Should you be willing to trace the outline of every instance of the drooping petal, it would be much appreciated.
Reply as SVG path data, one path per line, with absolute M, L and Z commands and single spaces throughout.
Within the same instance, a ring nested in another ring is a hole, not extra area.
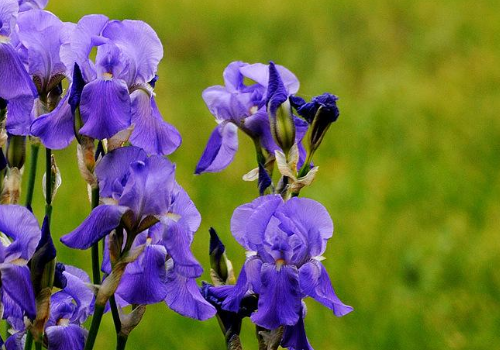
M 185 277 L 193 278 L 198 277 L 202 274 L 203 270 L 201 266 L 192 253 L 190 247 L 191 236 L 181 224 L 172 221 L 168 226 L 162 225 L 163 229 L 163 232 L 161 244 L 164 245 L 168 253 L 172 257 L 174 264 L 174 268 L 176 272 Z
M 143 149 L 131 146 L 129 147 L 124 147 L 116 149 L 108 153 L 97 165 L 95 169 L 95 173 L 99 181 L 99 193 L 101 197 L 112 197 L 115 181 L 121 182 L 126 180 L 130 171 L 130 164 L 137 161 L 145 162 L 147 155 Z
M 7 109 L 8 111 L 6 124 L 6 128 L 8 132 L 14 135 L 21 135 L 25 136 L 30 134 L 30 127 L 33 120 L 32 112 L 34 101 L 33 95 L 23 95 L 9 100 Z
M 132 122 L 135 126 L 130 139 L 131 143 L 136 146 L 143 148 L 149 154 L 168 155 L 174 152 L 180 145 L 182 141 L 181 136 L 175 127 L 164 121 L 153 97 L 150 97 L 144 90 L 136 90 L 131 94 L 132 108 Z
M 0 81 L 0 97 L 6 100 L 10 100 L 20 96 L 37 96 L 37 91 L 34 84 L 23 65 L 16 51 L 10 43 L 5 43 L 0 40 L 0 77 L 3 77 Z
M 0 36 L 9 37 L 11 33 L 15 26 L 19 10 L 18 0 L 3 0 L 0 4 Z
M 319 302 L 332 310 L 337 317 L 343 316 L 351 312 L 354 309 L 350 306 L 343 304 L 337 296 L 331 284 L 331 282 L 327 272 L 323 265 L 319 261 L 313 260 L 305 264 L 299 270 L 300 287 L 303 293 L 310 296 Z
M 250 317 L 254 323 L 268 329 L 275 329 L 282 325 L 294 325 L 298 322 L 301 305 L 301 299 L 299 287 L 298 272 L 297 268 L 289 265 L 285 265 L 278 268 L 273 264 L 262 264 L 261 274 L 262 282 L 257 312 Z
M 26 266 L 22 266 L 6 263 L 2 263 L 0 266 L 0 273 L 3 293 L 7 293 L 12 300 L 21 307 L 22 310 L 26 312 L 27 316 L 34 320 L 36 313 L 35 298 L 31 281 L 29 268 Z
M 5 249 L 6 261 L 10 261 L 21 258 L 27 261 L 31 258 L 41 237 L 41 231 L 37 221 L 33 214 L 26 208 L 18 205 L 0 205 L 0 231 L 13 239 L 13 242 Z
M 301 314 L 298 322 L 292 326 L 288 326 L 284 327 L 283 337 L 281 342 L 281 346 L 290 350 L 314 350 L 310 344 L 308 340 L 305 331 L 304 320 Z
M 88 276 L 84 271 L 69 265 L 67 265 L 66 270 L 63 274 L 67 280 L 66 287 L 62 290 L 71 297 L 77 305 L 70 320 L 77 323 L 81 324 L 86 320 L 93 310 L 93 306 L 92 304 L 94 297 L 94 293 L 88 286 L 90 280 Z
M 236 152 L 238 147 L 237 128 L 232 122 L 225 123 L 223 122 L 216 127 L 209 138 L 207 145 L 196 167 L 195 174 L 200 174 L 204 172 L 217 172 L 222 170 L 228 166 L 232 161 Z
M 167 288 L 165 283 L 166 279 L 166 270 L 165 265 L 167 252 L 164 247 L 157 245 L 151 245 L 146 247 L 143 253 L 136 261 L 128 265 L 118 287 L 116 293 L 120 295 L 124 300 L 131 304 L 153 304 L 162 301 L 167 296 Z
M 103 30 L 102 35 L 107 38 L 111 39 L 121 50 L 123 55 L 128 61 L 128 70 L 125 75 L 121 77 L 127 82 L 128 86 L 132 86 L 136 84 L 143 84 L 148 82 L 154 78 L 159 63 L 163 56 L 163 48 L 160 40 L 154 30 L 146 22 L 135 20 L 126 20 L 122 21 L 110 21 Z
M 251 79 L 265 87 L 267 87 L 269 82 L 269 72 L 268 65 L 257 63 L 255 64 L 251 64 L 240 68 L 241 73 L 246 77 Z M 300 85 L 297 78 L 291 71 L 284 67 L 280 65 L 276 65 L 277 70 L 289 94 L 295 94 L 298 90 Z
M 201 221 L 201 216 L 193 201 L 191 199 L 185 190 L 178 184 L 176 184 L 173 189 L 172 194 L 172 201 L 170 211 L 180 216 L 177 222 L 187 228 L 187 229 L 190 234 L 189 244 L 191 244 L 193 238 L 193 234 L 197 231 L 200 225 Z
M 26 332 L 18 332 L 14 334 L 13 334 L 6 340 L 5 345 L 6 350 L 23 350 L 25 346 L 25 344 Z
M 67 147 L 72 142 L 75 137 L 74 128 L 74 119 L 71 111 L 71 107 L 68 103 L 69 94 L 66 94 L 55 109 L 51 112 L 35 119 L 31 125 L 31 135 L 39 137 L 44 145 L 45 146 L 51 149 L 62 149 Z
M 47 327 L 45 331 L 48 341 L 48 350 L 83 350 L 88 333 L 86 329 L 78 325 L 72 324 L 67 325 Z
M 55 85 L 49 82 L 60 74 L 59 80 L 66 74 L 66 67 L 60 59 L 59 51 L 61 46 L 65 27 L 62 21 L 50 12 L 41 10 L 32 10 L 24 12 L 19 15 L 18 22 L 19 30 L 18 37 L 22 45 L 27 49 L 28 55 L 29 74 L 35 77 L 40 83 L 42 90 L 47 92 L 51 90 Z
M 100 205 L 95 208 L 83 222 L 83 223 L 70 233 L 61 238 L 61 242 L 69 247 L 77 249 L 87 249 L 106 235 L 118 226 L 123 215 L 129 208 L 124 206 L 110 205 Z
M 174 269 L 170 269 L 167 273 L 167 280 L 166 284 L 167 288 L 167 295 L 165 299 L 166 304 L 173 310 L 184 316 L 200 320 L 205 320 L 212 317 L 216 314 L 216 309 L 203 298 L 197 285 L 195 279 L 183 277 L 175 272 Z
M 83 89 L 80 104 L 80 110 L 84 126 L 80 129 L 80 133 L 98 139 L 102 139 L 109 138 L 121 130 L 125 129 L 130 126 L 131 120 L 131 113 L 130 99 L 127 86 L 124 81 L 115 79 L 107 80 L 98 79 L 87 84 Z

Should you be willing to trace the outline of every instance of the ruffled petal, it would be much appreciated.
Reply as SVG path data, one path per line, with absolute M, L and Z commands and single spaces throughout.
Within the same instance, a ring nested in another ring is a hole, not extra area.
M 130 126 L 131 120 L 131 113 L 130 99 L 127 86 L 124 81 L 115 79 L 107 80 L 98 79 L 87 84 L 83 89 L 80 104 L 80 110 L 84 126 L 80 129 L 80 133 L 98 139 L 102 139 L 109 138 L 118 132 Z
M 225 69 L 223 73 L 224 81 L 226 89 L 231 93 L 238 92 L 244 89 L 244 83 L 243 85 L 244 77 L 240 72 L 240 68 L 248 65 L 249 64 L 240 61 L 236 61 L 229 64 Z
M 77 323 L 82 324 L 93 311 L 94 292 L 87 286 L 90 284 L 90 280 L 88 276 L 84 271 L 66 264 L 66 269 L 63 273 L 67 280 L 66 287 L 62 290 L 71 297 L 77 305 L 70 320 Z
M 14 334 L 13 334 L 6 340 L 5 345 L 6 350 L 24 350 L 25 344 L 26 332 L 18 332 Z
M 89 56 L 93 47 L 94 47 L 93 38 L 100 35 L 105 25 L 108 23 L 109 19 L 105 15 L 92 14 L 81 18 L 71 36 L 70 43 L 61 47 L 61 59 L 67 67 L 73 68 L 74 64 L 77 63 L 81 69 L 84 78 L 86 82 L 90 82 L 96 78 L 96 74 L 94 64 L 90 61 Z
M 245 237 L 250 247 L 255 247 L 257 251 L 261 252 L 260 249 L 265 243 L 267 228 L 275 212 L 279 206 L 283 204 L 283 201 L 280 195 L 267 195 L 258 201 L 254 200 L 256 206 L 255 207 L 254 211 L 248 220 Z
M 318 202 L 311 199 L 294 197 L 285 203 L 285 205 L 279 210 L 294 222 L 298 229 L 295 233 L 301 235 L 308 246 L 310 255 L 312 257 L 321 255 L 325 251 L 327 240 L 332 237 L 334 228 L 332 220 L 328 212 L 324 206 Z
M 254 323 L 267 329 L 274 329 L 284 325 L 294 325 L 298 322 L 301 306 L 301 300 L 299 288 L 298 271 L 294 266 L 285 265 L 277 269 L 275 264 L 263 264 L 261 272 L 262 282 L 257 312 L 250 317 Z
M 69 94 L 66 94 L 55 109 L 51 112 L 35 119 L 31 125 L 31 135 L 39 137 L 44 145 L 45 146 L 51 149 L 62 149 L 67 147 L 72 142 L 75 137 L 74 128 L 74 118 L 71 112 L 71 107 L 68 103 Z
M 36 248 L 41 237 L 41 231 L 37 221 L 33 214 L 29 210 L 22 206 L 16 205 L 0 205 L 0 231 L 14 240 L 5 250 L 5 257 L 6 261 L 10 261 L 21 258 L 27 261 L 31 258 Z
M 124 300 L 131 304 L 153 304 L 162 301 L 167 296 L 167 288 L 165 283 L 166 279 L 166 270 L 165 265 L 167 252 L 164 247 L 157 245 L 152 245 L 146 247 L 143 253 L 136 261 L 128 265 L 117 289 L 116 293 L 120 295 Z
M 19 0 L 19 10 L 20 12 L 27 11 L 34 9 L 42 9 L 46 7 L 48 2 L 48 0 Z
M 1 286 L 3 293 L 7 293 L 12 300 L 23 310 L 30 319 L 34 319 L 36 314 L 35 299 L 33 288 L 31 281 L 29 268 L 26 266 L 21 266 L 5 263 L 0 264 Z
M 267 87 L 269 82 L 269 72 L 268 65 L 257 63 L 255 64 L 248 65 L 240 68 L 241 73 L 246 77 L 251 79 L 263 86 Z M 300 85 L 298 79 L 291 71 L 284 67 L 280 65 L 275 65 L 287 90 L 289 94 L 295 94 L 298 90 Z
M 210 112 L 218 121 L 230 120 L 235 122 L 239 122 L 243 118 L 249 115 L 251 106 L 248 105 L 252 95 L 250 93 L 246 94 L 240 93 L 232 93 L 222 86 L 213 86 L 203 90 L 202 97 Z
M 32 10 L 24 12 L 19 15 L 18 22 L 19 30 L 18 37 L 23 46 L 27 49 L 28 54 L 29 74 L 36 77 L 40 80 L 42 90 L 48 92 L 53 87 L 50 83 L 51 78 L 66 74 L 66 67 L 63 63 L 60 58 L 59 52 L 65 27 L 62 21 L 50 12 L 41 10 Z
M 10 100 L 22 96 L 32 96 L 33 98 L 37 96 L 37 91 L 34 84 L 23 65 L 18 55 L 13 47 L 10 43 L 2 43 L 0 40 L 0 77 L 3 77 L 0 81 L 0 97 L 6 100 Z
M 185 190 L 178 184 L 176 184 L 172 192 L 172 201 L 170 209 L 170 212 L 175 213 L 181 217 L 176 221 L 187 229 L 190 234 L 189 237 L 189 244 L 191 244 L 193 238 L 193 234 L 197 231 L 201 223 L 201 216 L 193 201 L 191 199 Z
M 195 279 L 183 277 L 175 272 L 174 269 L 170 269 L 167 274 L 167 280 L 166 284 L 168 293 L 165 299 L 166 304 L 173 310 L 184 316 L 200 320 L 205 320 L 212 317 L 216 314 L 216 309 L 203 298 L 197 285 Z
M 78 325 L 72 324 L 62 326 L 55 326 L 47 327 L 45 331 L 48 341 L 48 350 L 83 350 L 88 333 L 86 329 Z
M 237 128 L 233 123 L 221 123 L 213 131 L 209 139 L 206 147 L 196 167 L 195 174 L 200 174 L 206 172 L 217 172 L 222 170 L 228 166 L 232 161 L 236 152 L 238 147 Z
M 100 205 L 95 208 L 83 222 L 83 223 L 70 233 L 61 238 L 61 242 L 69 247 L 77 249 L 87 249 L 106 235 L 112 230 L 116 228 L 119 224 L 123 215 L 129 208 L 124 206 L 110 205 Z
M 150 97 L 147 93 L 142 90 L 136 90 L 131 94 L 132 108 L 132 122 L 135 126 L 130 139 L 131 143 L 136 146 L 143 148 L 149 154 L 168 155 L 174 152 L 180 145 L 182 141 L 181 136 L 175 127 L 163 120 L 159 110 L 153 97 Z
M 353 311 L 353 307 L 343 304 L 336 295 L 327 272 L 323 265 L 319 262 L 315 260 L 307 263 L 302 266 L 299 271 L 300 279 L 300 287 L 303 293 L 310 296 L 319 302 L 332 310 L 337 317 L 343 316 Z
M 160 40 L 154 30 L 146 22 L 135 20 L 126 20 L 122 21 L 110 21 L 103 30 L 102 35 L 107 38 L 111 39 L 121 50 L 123 55 L 128 61 L 128 71 L 122 78 L 127 82 L 128 86 L 147 83 L 154 78 L 159 63 L 163 56 L 163 48 Z
M 9 37 L 16 24 L 17 19 L 19 10 L 18 0 L 3 0 L 0 3 L 0 35 L 2 36 Z
M 109 152 L 97 165 L 95 169 L 95 173 L 99 181 L 99 193 L 101 197 L 112 197 L 115 188 L 115 182 L 123 183 L 124 185 L 130 171 L 130 164 L 137 161 L 143 162 L 147 159 L 147 155 L 142 148 L 130 146 L 132 147 L 122 147 Z

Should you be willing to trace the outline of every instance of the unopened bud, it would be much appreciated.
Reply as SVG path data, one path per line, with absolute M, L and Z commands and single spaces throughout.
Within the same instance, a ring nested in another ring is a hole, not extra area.
M 42 227 L 42 235 L 34 254 L 29 263 L 31 272 L 31 277 L 36 297 L 44 288 L 52 288 L 54 281 L 56 262 L 56 250 L 50 233 L 49 224 L 49 220 L 47 216 L 45 216 Z
M 216 232 L 213 228 L 209 228 L 210 236 L 210 245 L 209 250 L 211 269 L 211 275 L 212 281 L 216 286 L 228 284 L 234 284 L 235 280 L 234 273 L 231 261 L 227 257 L 225 253 L 225 246 L 219 238 Z
M 7 158 L 9 167 L 13 168 L 17 168 L 21 169 L 23 167 L 26 157 L 26 136 L 10 135 L 8 136 L 7 151 Z

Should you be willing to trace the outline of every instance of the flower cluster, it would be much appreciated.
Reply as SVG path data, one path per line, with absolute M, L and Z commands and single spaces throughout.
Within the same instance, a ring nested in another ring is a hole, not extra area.
M 202 97 L 217 123 L 196 167 L 195 174 L 221 171 L 231 163 L 238 148 L 238 129 L 254 141 L 258 166 L 242 177 L 247 181 L 257 180 L 260 197 L 235 209 L 231 222 L 232 236 L 247 250 L 247 258 L 237 279 L 218 234 L 211 228 L 210 254 L 212 285 L 205 282 L 199 287 L 196 281 L 204 271 L 190 248 L 200 224 L 201 216 L 192 200 L 175 178 L 176 166 L 166 158 L 180 146 L 182 139 L 175 127 L 164 121 L 155 100 L 158 67 L 163 55 L 163 47 L 157 34 L 147 23 L 136 20 L 113 20 L 98 14 L 85 16 L 77 23 L 66 23 L 45 9 L 47 0 L 1 0 L 0 8 L 0 310 L 9 330 L 8 339 L 0 339 L 0 346 L 10 350 L 31 349 L 34 342 L 37 349 L 62 350 L 93 350 L 104 312 L 110 312 L 115 326 L 118 350 L 124 349 L 129 335 L 139 323 L 148 305 L 162 303 L 183 316 L 201 320 L 217 316 L 229 349 L 241 348 L 239 336 L 243 319 L 249 317 L 256 326 L 260 348 L 277 349 L 279 345 L 294 350 L 312 350 L 305 334 L 306 297 L 311 297 L 327 307 L 339 318 L 353 310 L 337 297 L 321 260 L 333 231 L 333 223 L 325 207 L 313 200 L 299 197 L 301 190 L 311 184 L 318 170 L 312 159 L 331 125 L 339 116 L 336 95 L 322 94 L 307 102 L 297 95 L 300 82 L 290 70 L 271 61 L 268 65 L 233 62 L 223 72 L 225 86 L 212 86 L 203 91 Z M 64 149 L 76 139 L 78 145 L 75 163 L 87 184 L 91 208 L 90 214 L 74 230 L 59 238 L 66 247 L 91 251 L 92 279 L 80 268 L 57 261 L 57 252 L 51 232 L 52 203 L 62 180 L 52 149 Z M 45 173 L 42 180 L 45 213 L 41 227 L 30 206 L 35 194 L 37 160 L 40 147 L 45 150 Z M 19 204 L 28 141 L 32 148 L 25 206 Z M 83 324 L 92 316 L 89 330 Z

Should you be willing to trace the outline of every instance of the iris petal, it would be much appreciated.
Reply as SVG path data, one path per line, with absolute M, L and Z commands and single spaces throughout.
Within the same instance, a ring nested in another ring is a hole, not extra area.
M 237 128 L 233 123 L 221 123 L 213 131 L 209 139 L 206 147 L 196 167 L 195 174 L 200 174 L 206 172 L 217 172 L 222 170 L 228 166 L 232 161 L 236 152 L 238 147 Z

